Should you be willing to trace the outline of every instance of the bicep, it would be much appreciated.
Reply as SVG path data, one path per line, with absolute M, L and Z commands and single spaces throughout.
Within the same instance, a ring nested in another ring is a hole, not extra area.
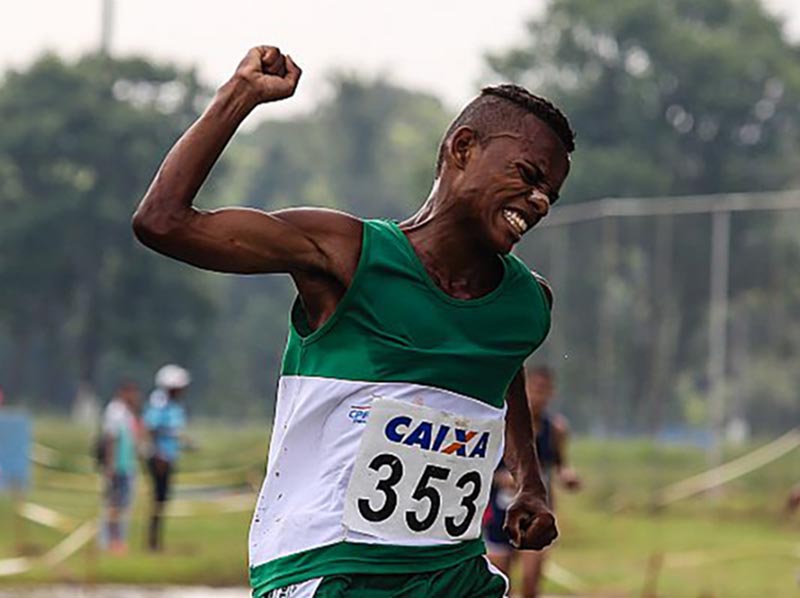
M 305 208 L 283 210 L 270 213 L 250 208 L 225 208 L 211 211 L 191 210 L 159 234 L 150 236 L 146 230 L 140 236 L 144 243 L 163 254 L 205 269 L 222 272 L 246 274 L 269 273 L 292 273 L 318 270 L 338 277 L 342 258 L 353 241 L 360 243 L 361 222 L 352 216 L 332 210 Z

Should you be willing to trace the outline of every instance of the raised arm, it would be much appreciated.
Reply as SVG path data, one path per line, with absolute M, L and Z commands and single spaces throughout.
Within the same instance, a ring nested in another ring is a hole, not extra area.
M 524 370 L 520 369 L 511 383 L 507 395 L 507 406 L 505 438 L 506 442 L 504 459 L 518 486 L 517 495 L 507 511 L 505 526 L 512 544 L 518 548 L 539 550 L 551 544 L 558 535 L 554 516 L 547 504 L 547 491 L 542 479 L 534 439 L 533 426 L 526 396 Z
M 308 285 L 308 278 L 321 275 L 347 287 L 354 271 L 360 249 L 361 221 L 337 211 L 317 209 L 292 209 L 269 213 L 248 208 L 230 208 L 207 211 L 192 206 L 194 199 L 209 173 L 240 124 L 257 105 L 293 96 L 302 72 L 289 56 L 270 46 L 260 46 L 251 49 L 241 62 L 232 78 L 220 88 L 203 114 L 183 135 L 168 153 L 134 215 L 133 228 L 139 240 L 155 251 L 205 269 L 235 273 L 261 273 L 284 272 L 292 274 Z

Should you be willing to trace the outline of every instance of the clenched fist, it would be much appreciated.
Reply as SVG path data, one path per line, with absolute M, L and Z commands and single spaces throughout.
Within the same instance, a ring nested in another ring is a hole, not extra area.
M 512 545 L 519 549 L 541 550 L 551 544 L 558 535 L 555 518 L 544 499 L 539 495 L 529 491 L 521 490 L 507 510 L 504 528 Z
M 260 104 L 284 99 L 293 95 L 300 79 L 302 71 L 296 64 L 289 55 L 282 54 L 278 48 L 271 46 L 257 46 L 250 49 L 237 68 L 233 78 L 243 84 L 242 89 L 247 93 L 254 104 Z

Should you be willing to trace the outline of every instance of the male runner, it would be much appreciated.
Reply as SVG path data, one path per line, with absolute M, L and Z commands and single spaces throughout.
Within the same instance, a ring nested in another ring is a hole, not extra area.
M 575 470 L 567 465 L 567 449 L 569 430 L 568 422 L 562 414 L 549 414 L 548 409 L 555 392 L 555 375 L 550 367 L 537 366 L 527 370 L 526 391 L 534 427 L 537 456 L 548 493 L 549 507 L 554 510 L 554 481 L 560 482 L 566 490 L 574 491 L 580 489 L 581 481 Z M 510 544 L 508 535 L 503 528 L 506 507 L 510 504 L 516 489 L 516 483 L 507 469 L 501 465 L 495 473 L 489 507 L 484 525 L 484 532 L 488 547 L 489 559 L 504 573 L 509 574 L 515 560 L 519 559 L 522 569 L 520 598 L 537 598 L 539 591 L 546 551 L 517 550 Z
M 524 360 L 545 339 L 550 321 L 548 292 L 510 250 L 548 211 L 567 175 L 574 136 L 563 114 L 548 102 L 512 85 L 487 89 L 453 121 L 441 145 L 433 189 L 421 209 L 404 223 L 360 219 L 334 210 L 290 209 L 269 213 L 248 209 L 199 210 L 191 203 L 234 132 L 255 106 L 293 96 L 302 72 L 293 60 L 272 46 L 251 48 L 232 78 L 219 89 L 209 107 L 171 149 L 133 218 L 137 238 L 157 251 L 205 269 L 238 273 L 289 273 L 298 289 L 282 369 L 268 468 L 250 531 L 250 576 L 254 597 L 331 598 L 498 598 L 506 594 L 505 580 L 490 569 L 480 537 L 480 516 L 487 502 L 492 472 L 505 446 L 505 459 L 520 487 L 505 521 L 512 541 L 523 548 L 543 548 L 558 535 L 537 464 L 522 368 Z

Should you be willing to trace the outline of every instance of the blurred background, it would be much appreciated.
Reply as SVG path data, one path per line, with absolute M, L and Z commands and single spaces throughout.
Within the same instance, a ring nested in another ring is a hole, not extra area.
M 251 44 L 270 43 L 291 54 L 306 72 L 295 99 L 259 108 L 233 142 L 198 200 L 202 206 L 246 205 L 269 210 L 298 204 L 335 207 L 363 217 L 404 217 L 421 203 L 430 188 L 437 145 L 450 118 L 485 84 L 511 80 L 549 97 L 565 110 L 578 134 L 573 170 L 556 211 L 519 246 L 520 257 L 551 281 L 556 296 L 552 334 L 531 363 L 552 365 L 557 375 L 556 409 L 572 424 L 571 462 L 584 478 L 584 492 L 558 499 L 562 539 L 552 555 L 546 589 L 549 594 L 600 596 L 782 597 L 800 595 L 800 520 L 786 506 L 791 487 L 800 480 L 800 5 L 789 0 L 495 0 L 488 5 L 470 2 L 297 2 L 108 0 L 31 0 L 5 7 L 0 39 L 0 415 L 15 423 L 0 436 L 0 454 L 24 448 L 19 480 L 0 494 L 0 595 L 73 595 L 101 585 L 103 596 L 148 596 L 134 585 L 245 586 L 246 530 L 265 459 L 276 381 L 293 289 L 287 277 L 233 277 L 206 273 L 157 256 L 133 240 L 130 215 L 168 147 L 196 116 Z M 142 551 L 142 499 L 135 506 L 131 552 L 124 560 L 97 553 L 87 524 L 99 509 L 99 480 L 90 457 L 101 411 L 122 378 L 135 380 L 147 391 L 158 366 L 177 361 L 193 372 L 185 403 L 198 449 L 182 461 L 167 528 L 171 543 L 163 556 Z M 182 590 L 180 596 L 243 597 L 247 590 Z

